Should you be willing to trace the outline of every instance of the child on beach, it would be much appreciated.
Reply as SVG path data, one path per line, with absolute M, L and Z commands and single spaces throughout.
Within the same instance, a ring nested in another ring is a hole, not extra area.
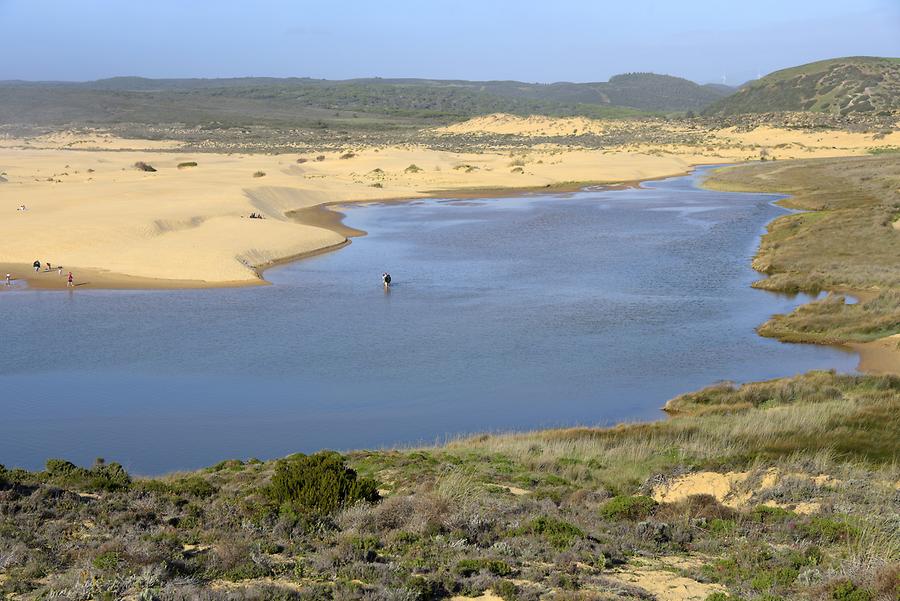
M 67 278 L 67 287 L 72 287 L 74 286 L 73 281 L 73 276 L 72 272 L 69 272 Z
M 40 271 L 41 263 L 39 260 L 35 260 L 33 264 L 34 270 L 36 272 Z

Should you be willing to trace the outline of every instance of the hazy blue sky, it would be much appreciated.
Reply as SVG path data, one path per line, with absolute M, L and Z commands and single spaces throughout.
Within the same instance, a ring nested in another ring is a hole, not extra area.
M 632 0 L 611 2 L 582 0 L 451 0 L 447 1 L 351 0 L 288 1 L 172 0 L 121 1 L 101 0 L 0 0 L 0 79 L 84 80 L 121 75 L 162 77 L 295 76 L 342 78 L 371 76 L 552 81 L 600 81 L 623 71 L 649 71 L 679 75 L 703 82 L 727 80 L 732 85 L 779 68 L 825 58 L 850 55 L 900 56 L 900 0 L 754 0 L 748 3 L 725 0 Z

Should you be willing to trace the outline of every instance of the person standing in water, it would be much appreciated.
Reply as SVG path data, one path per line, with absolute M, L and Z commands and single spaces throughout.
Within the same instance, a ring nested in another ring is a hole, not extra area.
M 391 285 L 391 281 L 392 279 L 390 274 L 386 272 L 382 274 L 382 276 L 383 282 L 385 287 L 389 287 Z
M 6 279 L 5 280 L 6 286 L 10 286 L 11 284 L 11 274 L 7 273 L 6 275 Z

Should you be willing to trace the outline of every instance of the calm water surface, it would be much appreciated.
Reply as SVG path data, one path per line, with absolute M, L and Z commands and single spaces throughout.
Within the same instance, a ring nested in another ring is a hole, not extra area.
M 434 441 L 462 433 L 660 418 L 659 408 L 669 397 L 724 379 L 746 381 L 787 375 L 818 367 L 853 371 L 857 357 L 831 348 L 783 344 L 756 336 L 754 328 L 773 313 L 789 311 L 799 300 L 747 288 L 756 276 L 748 266 L 766 222 L 782 213 L 770 195 L 722 193 L 696 189 L 696 175 L 647 184 L 639 189 L 475 201 L 430 201 L 349 209 L 346 222 L 370 233 L 342 250 L 268 271 L 273 286 L 245 289 L 190 291 L 16 291 L 0 293 L 4 338 L 0 351 L 0 464 L 37 468 L 50 456 L 88 464 L 97 456 L 120 461 L 138 474 L 206 466 L 224 458 L 271 457 L 326 447 L 342 449 Z M 382 270 L 392 271 L 396 284 L 387 295 L 379 282 Z

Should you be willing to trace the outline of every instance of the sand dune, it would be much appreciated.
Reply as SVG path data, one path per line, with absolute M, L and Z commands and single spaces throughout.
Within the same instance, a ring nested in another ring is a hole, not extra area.
M 820 153 L 861 153 L 873 143 L 871 136 L 833 132 L 815 133 L 818 146 L 811 152 L 807 133 L 766 130 L 753 133 L 719 132 L 719 143 L 708 146 L 638 146 L 604 150 L 542 145 L 515 152 L 473 148 L 473 152 L 455 153 L 413 146 L 352 148 L 352 158 L 341 159 L 339 153 L 325 153 L 324 161 L 297 162 L 298 155 L 184 153 L 165 150 L 169 143 L 117 139 L 101 134 L 57 134 L 29 140 L 4 139 L 0 145 L 0 176 L 8 180 L 0 186 L 0 209 L 5 227 L 0 242 L 0 262 L 18 278 L 31 277 L 29 266 L 35 259 L 94 274 L 93 285 L 116 286 L 116 276 L 129 276 L 130 286 L 143 279 L 146 286 L 232 285 L 260 283 L 259 269 L 275 261 L 342 245 L 348 236 L 358 234 L 314 207 L 336 203 L 447 195 L 475 188 L 485 195 L 493 190 L 632 181 L 684 173 L 696 164 L 740 161 L 748 158 L 748 143 L 790 144 L 774 151 L 781 159 Z M 526 118 L 495 115 L 444 128 L 526 132 L 602 129 L 604 123 L 581 119 Z M 157 171 L 152 173 L 133 168 L 136 161 L 150 162 Z M 73 150 L 83 142 L 114 150 Z M 875 142 L 896 145 L 895 133 Z M 179 162 L 196 161 L 198 166 L 179 170 Z M 251 213 L 261 213 L 266 219 L 247 219 Z M 27 211 L 15 210 L 24 203 Z
M 493 134 L 527 136 L 566 136 L 576 134 L 601 133 L 605 130 L 604 121 L 582 117 L 558 118 L 539 116 L 524 117 L 506 114 L 497 113 L 434 129 L 432 131 L 439 135 L 454 134 L 489 135 Z

